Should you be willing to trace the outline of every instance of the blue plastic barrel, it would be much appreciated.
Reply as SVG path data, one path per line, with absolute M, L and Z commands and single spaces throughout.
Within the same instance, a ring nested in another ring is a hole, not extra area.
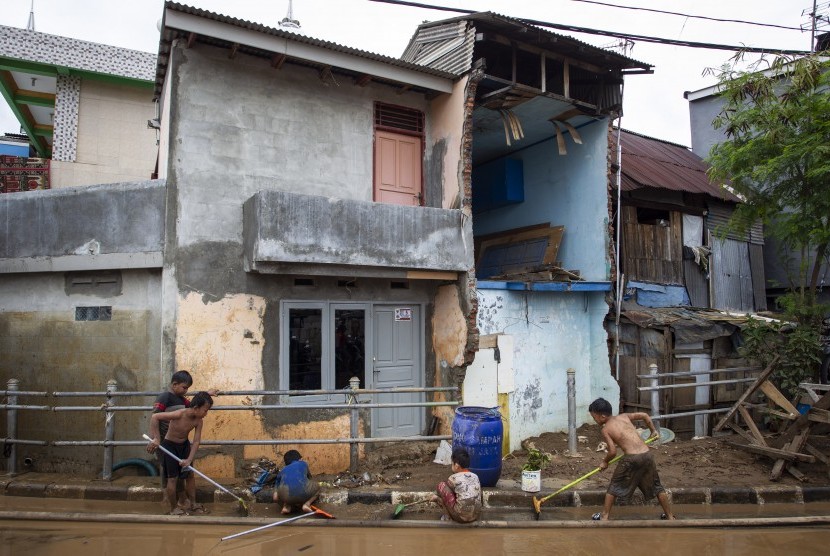
M 502 464 L 502 448 L 503 428 L 501 415 L 497 409 L 472 406 L 461 406 L 456 408 L 452 427 L 453 447 L 465 447 L 470 455 L 470 470 L 478 475 L 481 485 L 485 487 L 495 486 L 500 477 Z

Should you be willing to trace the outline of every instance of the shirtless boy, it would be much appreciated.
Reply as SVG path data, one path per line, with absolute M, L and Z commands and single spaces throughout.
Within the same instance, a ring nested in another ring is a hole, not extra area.
M 660 435 L 648 414 L 641 412 L 620 414 L 613 417 L 610 403 L 601 397 L 590 404 L 589 411 L 594 421 L 602 427 L 602 435 L 608 447 L 608 452 L 599 467 L 603 470 L 607 468 L 610 461 L 617 455 L 617 445 L 621 448 L 625 455 L 618 463 L 606 493 L 602 514 L 594 514 L 593 520 L 608 520 L 611 509 L 617 497 L 629 498 L 638 487 L 641 491 L 645 500 L 649 500 L 656 495 L 664 512 L 663 519 L 675 519 L 670 506 L 665 490 L 661 484 L 652 453 L 633 425 L 633 421 L 641 420 L 646 423 L 653 436 Z
M 147 445 L 147 451 L 151 453 L 160 445 L 181 459 L 181 463 L 165 454 L 163 468 L 167 481 L 166 485 L 167 499 L 170 505 L 170 515 L 181 515 L 187 513 L 208 513 L 204 506 L 195 503 L 195 476 L 187 467 L 192 463 L 200 443 L 203 420 L 213 404 L 211 396 L 205 392 L 199 392 L 191 399 L 189 407 L 171 412 L 153 414 L 150 423 L 150 435 L 153 440 Z M 190 507 L 186 509 L 176 508 L 176 482 L 179 477 L 184 478 L 187 497 L 190 502 Z M 165 437 L 160 443 L 160 425 L 162 421 L 169 424 Z M 190 431 L 194 431 L 192 443 L 189 439 Z

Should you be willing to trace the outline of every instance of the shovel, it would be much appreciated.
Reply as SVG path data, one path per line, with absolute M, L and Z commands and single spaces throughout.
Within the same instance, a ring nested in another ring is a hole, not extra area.
M 237 500 L 241 509 L 247 517 L 249 513 L 249 509 L 246 502 L 240 497 L 199 471 L 191 465 L 190 465 L 185 468 L 191 470 L 198 475 Z M 159 444 L 158 448 L 181 464 L 181 462 L 184 461 Z M 144 433 L 143 438 L 151 442 L 154 440 Z
M 543 503 L 561 493 L 601 471 L 602 467 L 598 467 L 593 470 L 580 477 L 551 494 L 550 494 L 538 500 L 534 495 L 532 501 L 533 508 L 535 512 L 536 521 L 540 519 L 541 507 Z M 609 466 L 622 458 L 626 454 L 619 454 L 609 462 Z M 648 444 L 660 437 L 658 435 L 645 440 L 645 443 Z
M 404 510 L 407 507 L 424 503 L 431 501 L 428 498 L 404 504 L 397 504 L 393 512 L 390 516 L 391 519 L 398 519 Z

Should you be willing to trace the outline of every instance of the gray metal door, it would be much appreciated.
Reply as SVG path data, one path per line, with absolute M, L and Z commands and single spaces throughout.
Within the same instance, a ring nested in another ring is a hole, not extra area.
M 373 309 L 374 352 L 373 359 L 373 387 L 378 388 L 409 387 L 420 387 L 424 384 L 421 360 L 421 313 L 419 305 L 376 305 Z M 423 431 L 424 411 L 422 407 L 373 409 L 372 426 L 373 436 L 382 437 L 397 437 L 418 435 Z M 376 394 L 373 399 L 378 403 L 401 403 L 410 401 L 423 402 L 423 394 L 417 393 Z
M 713 307 L 719 309 L 729 309 L 739 311 L 754 311 L 754 292 L 752 286 L 752 274 L 749 259 L 748 243 L 729 239 L 715 239 L 712 243 L 712 253 L 710 275 L 713 293 Z

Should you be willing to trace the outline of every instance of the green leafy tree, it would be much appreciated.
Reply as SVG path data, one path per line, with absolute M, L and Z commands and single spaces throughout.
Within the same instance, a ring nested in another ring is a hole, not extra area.
M 764 224 L 767 235 L 776 238 L 784 248 L 802 253 L 802 274 L 809 277 L 809 296 L 804 288 L 805 279 L 799 282 L 804 303 L 814 299 L 822 265 L 830 244 L 830 93 L 830 63 L 824 53 L 798 58 L 779 56 L 771 62 L 764 58 L 744 70 L 737 70 L 743 55 L 738 54 L 719 70 L 709 72 L 717 75 L 724 105 L 713 126 L 724 131 L 725 140 L 713 147 L 709 158 L 711 178 L 730 183 L 731 187 L 745 202 L 739 205 L 728 226 L 742 232 L 758 219 Z M 810 253 L 814 254 L 811 269 L 807 268 Z
M 816 302 L 819 277 L 830 243 L 830 63 L 826 52 L 799 58 L 779 56 L 770 61 L 764 57 L 744 70 L 737 69 L 744 59 L 739 53 L 719 70 L 710 72 L 717 75 L 724 105 L 713 125 L 724 133 L 726 139 L 712 148 L 709 159 L 712 179 L 727 183 L 742 199 L 729 223 L 729 228 L 744 232 L 753 222 L 762 221 L 767 236 L 778 240 L 782 248 L 802 255 L 799 277 L 789 277 L 798 287 L 779 299 L 783 321 L 778 323 L 752 322 L 744 330 L 743 355 L 766 366 L 775 354 L 780 355 L 775 374 L 779 387 L 789 395 L 796 395 L 799 382 L 814 379 L 820 360 L 818 332 L 822 315 L 826 309 Z

